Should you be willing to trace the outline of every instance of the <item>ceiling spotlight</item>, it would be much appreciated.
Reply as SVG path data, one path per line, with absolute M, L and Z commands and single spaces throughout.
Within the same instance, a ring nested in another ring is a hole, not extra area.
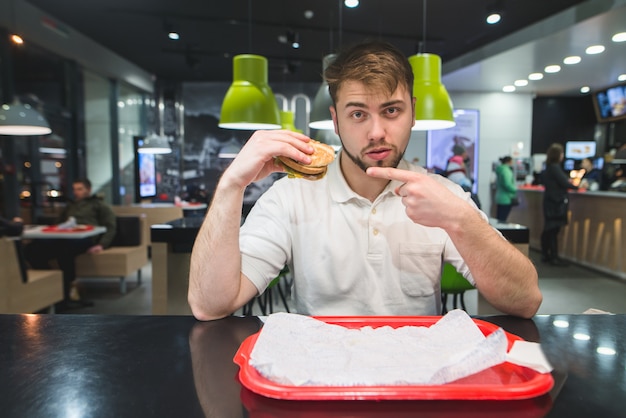
M 591 45 L 593 46 L 589 46 L 585 51 L 586 53 L 590 55 L 599 54 L 603 52 L 604 52 L 605 48 L 603 45 Z
M 175 27 L 172 23 L 165 21 L 163 23 L 163 30 L 167 35 L 170 40 L 179 40 L 180 36 L 179 32 L 175 29 Z
M 618 77 L 618 81 L 626 81 L 626 74 L 620 74 Z
M 299 33 L 290 31 L 288 31 L 287 34 L 287 39 L 288 43 L 292 46 L 292 48 L 296 49 L 300 48 L 299 37 Z
M 518 87 L 523 87 L 528 85 L 528 80 L 523 79 L 519 79 L 514 82 L 514 85 Z
M 580 93 L 584 94 L 589 93 L 590 89 L 590 87 L 588 86 L 583 86 L 582 88 L 581 86 Z
M 556 73 L 560 71 L 561 69 L 562 68 L 558 65 L 549 65 L 545 67 L 544 70 L 547 73 Z
M 577 64 L 581 62 L 581 57 L 579 56 L 567 56 L 563 61 L 564 64 L 569 65 Z
M 495 24 L 501 21 L 501 15 L 500 13 L 494 12 L 495 13 L 491 13 L 487 16 L 486 21 L 489 24 Z
M 626 32 L 622 32 L 618 33 L 617 32 L 614 36 L 613 34 L 612 41 L 615 42 L 626 42 Z
M 504 92 L 514 92 L 516 89 L 516 87 L 512 85 L 507 85 L 502 88 L 503 93 Z
M 528 77 L 529 80 L 534 81 L 540 80 L 544 77 L 542 73 L 531 73 Z
M 10 36 L 12 42 L 17 45 L 22 45 L 24 44 L 24 40 L 23 39 L 20 35 L 16 34 L 12 34 L 11 37 Z
M 501 21 L 503 13 L 502 1 L 496 1 L 487 7 L 486 16 L 486 23 L 491 25 L 496 24 Z
M 344 0 L 344 5 L 349 8 L 354 8 L 358 7 L 359 3 L 359 0 Z

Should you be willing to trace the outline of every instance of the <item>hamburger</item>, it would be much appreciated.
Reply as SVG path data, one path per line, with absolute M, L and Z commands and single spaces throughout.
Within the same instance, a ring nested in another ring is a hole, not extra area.
M 282 165 L 290 178 L 302 178 L 310 180 L 317 180 L 322 178 L 326 174 L 327 166 L 335 159 L 335 152 L 333 148 L 328 145 L 312 139 L 308 144 L 314 147 L 314 153 L 310 156 L 312 160 L 311 163 L 306 165 L 298 162 L 288 157 L 280 156 L 276 157 L 277 162 Z

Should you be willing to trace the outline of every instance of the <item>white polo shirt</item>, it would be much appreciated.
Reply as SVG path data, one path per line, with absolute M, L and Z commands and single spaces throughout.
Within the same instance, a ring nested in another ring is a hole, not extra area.
M 445 231 L 413 223 L 407 216 L 401 199 L 392 192 L 400 183 L 393 180 L 373 203 L 353 192 L 345 181 L 337 158 L 329 167 L 327 175 L 319 181 L 284 178 L 277 181 L 260 197 L 241 228 L 240 245 L 242 256 L 242 271 L 262 293 L 284 266 L 288 266 L 294 277 L 293 295 L 297 313 L 311 315 L 438 315 L 441 311 L 440 282 L 443 262 L 451 262 L 471 283 L 475 283 L 467 267 Z M 462 198 L 474 205 L 468 193 L 442 176 L 429 174 Z M 425 173 L 425 169 L 401 161 L 399 168 Z

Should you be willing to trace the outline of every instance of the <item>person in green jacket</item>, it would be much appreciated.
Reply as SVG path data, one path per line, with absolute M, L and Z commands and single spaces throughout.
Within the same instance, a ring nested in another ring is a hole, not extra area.
M 25 247 L 25 257 L 33 269 L 50 269 L 50 260 L 56 260 L 63 273 L 64 285 L 64 302 L 62 308 L 80 307 L 86 304 L 70 299 L 70 292 L 75 278 L 75 257 L 83 253 L 99 253 L 110 246 L 116 234 L 116 217 L 110 206 L 103 202 L 101 198 L 91 194 L 91 182 L 87 179 L 79 179 L 74 181 L 72 185 L 74 200 L 69 202 L 62 213 L 60 221 L 66 222 L 73 217 L 76 225 L 83 225 L 106 226 L 106 232 L 97 236 L 80 239 L 35 240 Z
M 517 197 L 517 190 L 513 168 L 513 159 L 509 156 L 505 156 L 500 159 L 501 164 L 496 169 L 496 189 L 495 198 L 497 206 L 496 219 L 501 223 L 506 223 L 514 202 Z

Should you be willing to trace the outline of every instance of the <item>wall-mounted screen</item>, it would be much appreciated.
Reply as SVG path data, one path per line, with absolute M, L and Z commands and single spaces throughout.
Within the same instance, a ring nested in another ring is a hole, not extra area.
M 141 198 L 153 197 L 156 196 L 156 163 L 154 154 L 143 154 L 138 154 L 139 162 L 138 161 L 139 169 L 139 194 Z
M 142 144 L 143 138 L 139 137 L 135 137 L 135 162 L 136 200 L 139 201 L 143 199 L 156 197 L 157 193 L 157 182 L 156 159 L 155 154 L 142 153 L 138 153 L 137 150 Z
M 626 85 L 615 85 L 593 93 L 593 100 L 598 122 L 608 122 L 622 119 L 626 119 Z
M 571 159 L 565 159 L 563 162 L 563 166 L 564 170 L 569 171 L 574 170 L 575 168 L 575 160 Z
M 595 157 L 596 153 L 596 145 L 595 141 L 568 141 L 565 145 L 565 158 L 579 160 L 581 159 Z

